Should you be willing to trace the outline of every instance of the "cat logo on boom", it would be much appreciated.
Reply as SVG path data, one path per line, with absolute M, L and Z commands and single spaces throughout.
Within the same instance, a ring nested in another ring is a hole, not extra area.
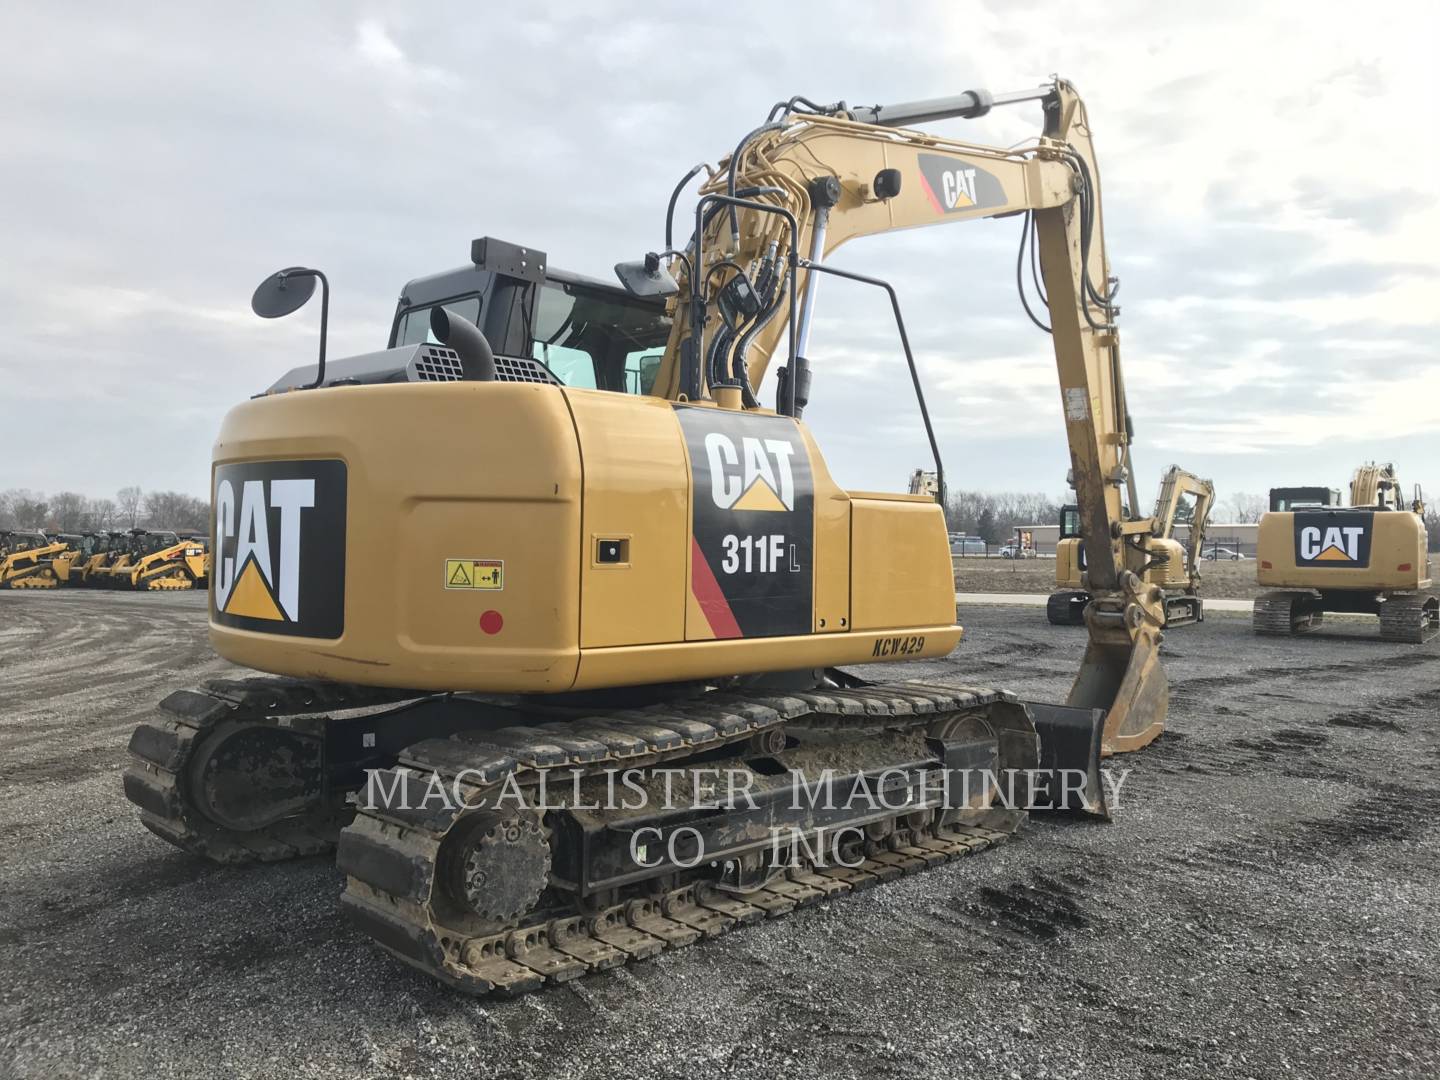
M 1372 517 L 1364 513 L 1297 513 L 1293 516 L 1296 566 L 1335 567 L 1368 567 L 1370 554 Z
M 919 157 L 921 173 L 921 188 L 937 213 L 946 214 L 997 207 L 1007 202 L 1003 187 L 996 177 L 981 167 L 953 157 L 922 153 Z
M 215 550 L 211 616 L 220 624 L 265 632 L 337 639 L 343 630 L 344 546 L 346 478 L 345 464 L 338 461 L 289 461 L 217 466 L 215 473 L 213 502 Z

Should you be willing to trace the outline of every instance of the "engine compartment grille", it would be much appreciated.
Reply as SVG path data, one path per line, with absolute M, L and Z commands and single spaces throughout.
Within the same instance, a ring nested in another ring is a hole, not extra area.
M 556 384 L 560 382 L 545 366 L 538 361 L 531 359 L 496 355 L 495 359 L 496 367 L 496 377 L 498 381 L 526 382 Z
M 465 377 L 464 365 L 459 355 L 455 350 L 439 345 L 429 344 L 422 347 L 417 353 L 414 360 L 415 375 L 418 381 L 462 381 Z

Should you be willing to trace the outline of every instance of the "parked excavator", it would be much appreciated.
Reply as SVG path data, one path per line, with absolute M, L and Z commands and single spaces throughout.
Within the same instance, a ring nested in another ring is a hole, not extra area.
M 1165 626 L 1169 627 L 1203 622 L 1204 612 L 1200 589 L 1200 558 L 1206 530 L 1215 501 L 1214 484 L 1174 465 L 1163 476 L 1154 510 L 1148 519 L 1133 519 L 1151 529 L 1145 542 L 1149 557 L 1141 579 L 1164 593 Z M 1086 548 L 1079 525 L 1079 507 L 1073 504 L 1062 506 L 1056 556 L 1056 591 L 1048 598 L 1047 620 L 1054 625 L 1083 625 L 1085 610 L 1092 596 L 1087 586 Z M 1176 523 L 1188 525 L 1187 541 L 1183 544 L 1173 537 Z
M 337 846 L 348 916 L 395 956 L 465 992 L 524 991 L 630 961 L 961 856 L 1007 838 L 1031 807 L 1105 809 L 1098 758 L 1143 746 L 1162 732 L 1169 687 L 1158 654 L 1165 614 L 1163 590 L 1146 582 L 1152 525 L 1121 514 L 1135 499 L 1127 407 L 1090 124 L 1074 88 L 1059 80 L 1033 90 L 872 107 L 781 101 L 702 182 L 690 238 L 637 261 L 616 266 L 625 291 L 550 267 L 544 253 L 485 237 L 471 245 L 471 265 L 406 286 L 386 351 L 330 362 L 323 353 L 329 282 L 318 270 L 293 266 L 265 280 L 251 302 L 258 315 L 280 318 L 322 289 L 320 356 L 228 413 L 214 449 L 210 640 L 224 658 L 278 676 L 223 680 L 172 693 L 134 733 L 124 787 L 148 829 L 181 848 L 221 862 L 284 858 Z M 1001 689 L 864 677 L 865 664 L 947 656 L 959 641 L 943 512 L 944 473 L 896 295 L 887 283 L 825 262 L 843 242 L 893 229 L 1010 216 L 1020 223 L 1019 266 L 1045 287 L 1025 308 L 1053 343 L 1088 564 L 1087 649 L 1066 703 L 1027 702 Z M 890 299 L 904 359 L 933 450 L 940 498 L 840 489 L 802 418 L 812 386 L 810 338 L 822 277 L 833 287 L 878 286 Z M 1003 150 L 911 130 L 915 125 L 1039 102 L 1045 126 L 1029 144 Z M 1020 778 L 1020 792 L 925 781 L 982 774 Z M 1079 778 L 1073 789 L 1051 783 L 1063 768 Z M 700 165 L 674 189 L 673 209 Z
M 1255 600 L 1252 625 L 1256 633 L 1270 635 L 1304 634 L 1320 628 L 1325 612 L 1376 614 L 1383 640 L 1416 644 L 1426 642 L 1440 630 L 1440 599 L 1432 589 L 1423 494 L 1417 484 L 1408 503 L 1393 464 L 1366 463 L 1355 470 L 1350 485 L 1350 506 L 1339 507 L 1338 492 L 1323 488 L 1277 488 L 1270 492 L 1270 509 L 1260 520 L 1257 550 L 1257 583 L 1268 590 Z
M 939 483 L 937 473 L 916 468 L 911 473 L 908 480 L 908 493 L 912 495 L 925 495 L 934 498 L 939 496 Z

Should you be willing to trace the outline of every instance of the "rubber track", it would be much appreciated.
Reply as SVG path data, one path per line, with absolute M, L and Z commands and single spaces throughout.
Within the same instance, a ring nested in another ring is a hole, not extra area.
M 1074 604 L 1072 598 L 1086 595 L 1072 590 L 1063 590 L 1051 594 L 1047 601 L 1047 619 L 1053 625 L 1083 625 L 1084 604 Z
M 337 859 L 348 880 L 340 901 L 352 920 L 391 953 L 453 987 L 474 994 L 516 994 L 658 954 L 837 895 L 857 891 L 982 850 L 1007 838 L 1025 820 L 1023 811 L 990 811 L 982 824 L 949 825 L 920 834 L 905 830 L 892 836 L 893 849 L 876 853 L 857 867 L 798 869 L 743 897 L 687 886 L 659 896 L 638 897 L 591 915 L 554 918 L 487 936 L 454 939 L 430 925 L 425 907 L 445 834 L 459 815 L 455 810 L 410 811 L 361 808 L 341 838 Z M 425 741 L 405 750 L 390 780 L 406 769 L 427 776 L 434 770 L 453 783 L 463 769 L 481 785 L 459 785 L 466 797 L 476 796 L 513 773 L 519 783 L 547 768 L 563 767 L 587 774 L 615 767 L 643 767 L 742 741 L 778 724 L 816 716 L 829 728 L 910 719 L 916 723 L 1017 698 L 1001 691 L 904 683 L 781 695 L 711 693 L 701 701 L 612 713 L 590 719 Z
M 1261 594 L 1253 601 L 1252 628 L 1258 634 L 1277 636 L 1288 636 L 1316 629 L 1321 625 L 1323 614 L 1319 611 L 1314 611 L 1303 625 L 1296 625 L 1295 605 L 1302 599 L 1308 598 L 1310 594 L 1288 591 L 1275 591 Z
M 1417 644 L 1421 644 L 1440 633 L 1440 598 L 1433 594 L 1414 593 L 1410 594 L 1390 594 L 1380 608 L 1379 618 L 1381 638 L 1388 641 Z
M 151 718 L 137 726 L 128 745 L 133 760 L 122 776 L 126 795 L 140 810 L 141 822 L 157 835 L 180 848 L 219 862 L 273 861 L 323 852 L 331 848 L 353 812 L 343 804 L 328 806 L 307 817 L 290 818 L 254 832 L 238 832 L 215 825 L 190 801 L 187 786 L 190 766 L 209 731 L 226 721 L 253 721 L 383 705 L 419 697 L 419 693 L 276 677 L 208 681 L 200 689 L 175 691 L 163 700 Z

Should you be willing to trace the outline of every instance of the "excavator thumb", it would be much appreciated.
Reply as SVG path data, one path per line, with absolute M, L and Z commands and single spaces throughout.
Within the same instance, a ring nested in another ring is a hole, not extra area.
M 1149 744 L 1163 732 L 1169 697 L 1168 678 L 1158 656 L 1164 618 L 1163 596 L 1158 588 L 1145 585 L 1135 574 L 1127 572 L 1123 575 L 1121 592 L 1096 597 L 1087 608 L 1085 616 L 1090 638 L 1082 664 L 1070 691 L 1068 705 L 1105 711 L 1101 751 L 1105 756 L 1137 750 Z

